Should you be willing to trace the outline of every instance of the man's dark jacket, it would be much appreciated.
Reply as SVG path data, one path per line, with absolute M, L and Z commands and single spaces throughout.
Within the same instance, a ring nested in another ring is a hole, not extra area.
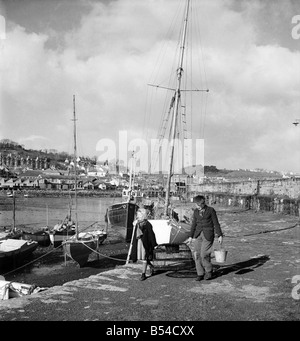
M 215 233 L 218 237 L 223 235 L 221 229 L 217 216 L 215 209 L 206 205 L 204 207 L 204 212 L 202 217 L 198 208 L 197 210 L 197 207 L 194 211 L 191 229 L 191 234 L 189 235 L 193 238 L 197 238 L 203 230 L 203 232 L 204 236 L 206 240 L 211 241 L 215 240 L 214 239 L 214 238 Z

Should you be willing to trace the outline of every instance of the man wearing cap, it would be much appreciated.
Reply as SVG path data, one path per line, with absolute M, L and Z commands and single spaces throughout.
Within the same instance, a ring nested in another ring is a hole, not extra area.
M 193 252 L 197 274 L 197 281 L 213 279 L 213 269 L 211 261 L 211 255 L 214 239 L 216 234 L 218 238 L 218 242 L 222 245 L 223 238 L 223 234 L 214 208 L 206 205 L 204 196 L 198 194 L 193 200 L 197 206 L 194 211 L 193 216 L 190 236 L 188 242 Z

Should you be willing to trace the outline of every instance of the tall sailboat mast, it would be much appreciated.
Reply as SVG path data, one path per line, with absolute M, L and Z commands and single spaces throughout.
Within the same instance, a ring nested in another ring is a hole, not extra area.
M 133 190 L 133 161 L 134 153 L 133 151 L 131 156 L 130 163 L 130 172 L 129 185 L 128 196 L 128 200 L 126 201 L 130 202 L 132 190 Z
M 180 100 L 181 90 L 181 82 L 183 70 L 183 66 L 185 47 L 187 31 L 188 16 L 189 12 L 190 0 L 187 0 L 184 24 L 181 42 L 180 53 L 179 65 L 177 69 L 177 84 L 174 97 L 175 98 L 174 102 L 174 106 L 172 120 L 171 138 L 170 145 L 170 159 L 168 176 L 167 181 L 166 196 L 165 200 L 164 215 L 168 217 L 168 212 L 170 200 L 170 194 L 171 180 L 173 168 L 173 164 L 175 143 L 177 125 L 179 104 Z
M 73 113 L 74 131 L 74 172 L 75 184 L 74 188 L 75 192 L 75 219 L 76 235 L 76 239 L 78 239 L 78 227 L 77 208 L 77 171 L 76 167 L 77 163 L 77 151 L 76 132 L 76 122 L 75 103 L 75 95 L 73 95 Z

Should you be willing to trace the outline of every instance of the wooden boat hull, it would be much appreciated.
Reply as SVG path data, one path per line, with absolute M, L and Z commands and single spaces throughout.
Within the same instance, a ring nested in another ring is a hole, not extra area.
M 135 214 L 139 207 L 137 204 L 129 202 L 123 202 L 121 203 L 117 203 L 112 205 L 108 207 L 106 215 L 107 215 L 107 220 L 111 227 L 113 229 L 118 232 L 118 233 L 126 242 L 130 242 L 132 234 L 133 228 L 133 222 L 135 218 Z
M 64 230 L 62 231 L 51 231 L 49 234 L 50 241 L 51 243 L 55 248 L 58 247 L 65 241 L 71 237 L 75 235 L 75 231 L 73 230 L 66 231 Z
M 34 252 L 38 245 L 37 241 L 18 240 L 12 239 L 7 239 L 0 242 L 0 268 L 5 268 L 14 267 L 21 263 L 25 258 L 29 256 Z
M 23 233 L 21 239 L 26 240 L 30 240 L 37 241 L 40 246 L 45 246 L 45 247 L 49 246 L 51 242 L 49 233 L 44 231 L 30 232 L 23 231 Z
M 189 238 L 191 230 L 191 225 L 183 222 L 176 222 L 175 220 L 165 219 L 158 219 L 156 220 L 148 220 L 152 225 L 156 238 L 157 243 L 160 245 L 164 244 L 168 244 L 179 245 L 183 243 Z
M 98 248 L 101 243 L 107 238 L 107 234 L 102 231 L 98 233 L 88 233 L 90 232 L 84 233 L 80 233 L 78 239 L 75 238 L 75 236 L 64 241 L 63 244 L 64 253 L 78 263 L 80 267 L 83 267 L 88 261 L 90 254 Z
M 174 219 L 150 219 L 149 221 L 152 225 L 158 244 L 168 244 L 179 245 L 185 242 L 189 238 L 191 229 L 191 224 L 186 223 L 182 222 L 178 222 Z M 132 234 L 133 228 L 133 222 L 135 218 L 136 211 L 138 210 L 139 206 L 133 203 L 120 203 L 109 206 L 107 210 L 107 219 L 112 228 L 118 231 L 118 232 L 126 242 L 130 242 Z

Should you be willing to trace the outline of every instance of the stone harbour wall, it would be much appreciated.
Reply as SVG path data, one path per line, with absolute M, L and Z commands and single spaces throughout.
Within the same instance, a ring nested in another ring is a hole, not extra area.
M 215 183 L 198 185 L 192 189 L 192 195 L 202 194 L 206 196 L 208 204 L 219 204 L 223 206 L 233 206 L 248 209 L 252 209 L 258 211 L 262 210 L 269 211 L 276 213 L 288 214 L 298 216 L 300 211 L 300 181 L 299 177 L 294 179 L 287 179 L 265 180 L 249 181 L 225 183 Z
M 253 180 L 237 182 L 225 182 L 213 183 L 194 185 L 191 191 L 195 191 L 205 193 L 225 193 L 239 195 L 254 195 L 273 196 L 277 196 L 283 198 L 300 199 L 300 178 L 282 179 L 268 180 Z
M 300 199 L 278 198 L 269 196 L 243 195 L 239 195 L 219 193 L 202 193 L 205 195 L 207 203 L 210 205 L 218 204 L 225 207 L 237 207 L 247 209 L 251 209 L 257 211 L 270 211 L 276 213 L 286 214 L 291 215 L 300 216 Z

